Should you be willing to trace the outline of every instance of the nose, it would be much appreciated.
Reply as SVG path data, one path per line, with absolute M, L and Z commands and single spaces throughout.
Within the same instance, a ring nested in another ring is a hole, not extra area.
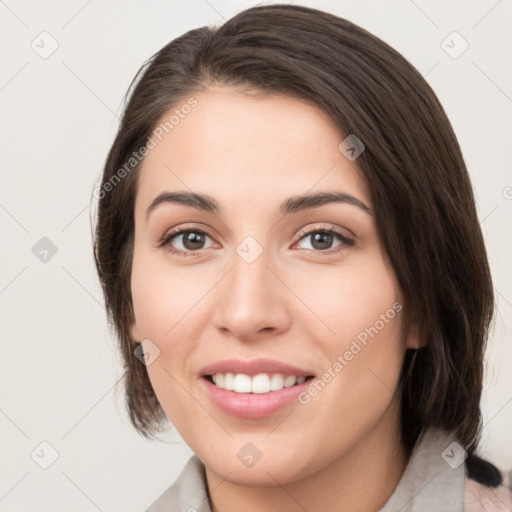
M 213 321 L 216 328 L 229 334 L 241 341 L 254 341 L 261 337 L 275 336 L 289 329 L 290 321 L 290 315 L 289 302 L 293 293 L 283 284 L 284 280 L 275 269 L 278 266 L 272 263 L 270 256 L 265 251 L 254 261 L 250 262 L 237 253 L 234 254 L 231 268 L 218 287 Z

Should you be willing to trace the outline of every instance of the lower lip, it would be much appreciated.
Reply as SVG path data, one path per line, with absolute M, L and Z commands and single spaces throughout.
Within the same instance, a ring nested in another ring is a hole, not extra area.
M 222 411 L 233 416 L 249 419 L 259 419 L 273 414 L 285 407 L 294 401 L 297 401 L 297 396 L 310 384 L 311 378 L 304 382 L 278 391 L 271 391 L 268 393 L 239 393 L 220 388 L 205 378 L 201 378 L 202 385 L 209 396 L 212 400 Z

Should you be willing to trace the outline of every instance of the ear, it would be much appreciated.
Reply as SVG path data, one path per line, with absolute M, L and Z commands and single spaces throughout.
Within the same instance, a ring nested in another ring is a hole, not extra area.
M 419 330 L 417 322 L 413 319 L 410 326 L 406 342 L 406 349 L 418 349 L 424 347 L 427 343 L 421 340 L 420 337 Z

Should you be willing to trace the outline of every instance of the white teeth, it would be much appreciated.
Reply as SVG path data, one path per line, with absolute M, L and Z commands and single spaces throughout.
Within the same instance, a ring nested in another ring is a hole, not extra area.
M 215 384 L 220 387 L 224 387 L 224 380 L 225 378 L 223 374 L 218 373 L 211 377 L 213 379 Z
M 251 386 L 251 379 L 248 375 L 242 374 L 236 374 L 234 379 L 233 390 L 238 393 L 249 393 L 252 391 Z
M 295 385 L 297 378 L 294 376 L 287 376 L 284 380 L 284 387 L 291 387 L 291 386 Z
M 234 388 L 234 379 L 235 375 L 232 373 L 226 373 L 224 376 L 224 389 L 229 390 L 233 390 Z
M 252 378 L 251 387 L 251 391 L 254 393 L 268 393 L 270 390 L 270 380 L 268 374 L 258 374 Z
M 276 391 L 282 389 L 284 386 L 284 379 L 282 375 L 280 374 L 274 374 L 271 379 L 270 382 L 270 390 L 272 391 Z
M 217 373 L 211 376 L 213 381 L 217 387 L 228 390 L 234 391 L 238 393 L 251 393 L 264 394 L 273 391 L 278 391 L 286 387 L 290 387 L 296 384 L 301 384 L 307 379 L 304 376 L 298 377 L 291 375 L 286 376 L 278 373 L 270 375 L 266 373 L 261 373 L 252 377 L 245 374 L 221 373 Z

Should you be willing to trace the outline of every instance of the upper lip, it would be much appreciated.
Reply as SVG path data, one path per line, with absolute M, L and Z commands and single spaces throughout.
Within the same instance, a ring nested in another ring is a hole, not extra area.
M 302 377 L 313 376 L 312 372 L 277 360 L 265 359 L 241 360 L 243 359 L 224 359 L 210 364 L 203 368 L 200 372 L 202 376 L 213 375 L 217 373 L 225 373 L 244 374 L 252 376 L 262 373 L 280 373 L 286 375 L 292 375 L 298 377 Z

